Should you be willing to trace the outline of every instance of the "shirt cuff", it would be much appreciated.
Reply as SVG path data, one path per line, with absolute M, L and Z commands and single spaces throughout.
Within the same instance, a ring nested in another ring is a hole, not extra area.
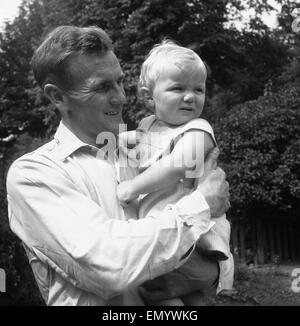
M 204 211 L 208 211 L 210 216 L 210 209 L 206 201 L 200 191 L 196 190 L 192 192 L 189 195 L 185 196 L 176 203 L 178 210 L 184 214 L 196 215 L 203 212 Z
M 201 235 L 209 231 L 211 227 L 216 223 L 211 220 L 210 209 L 206 201 L 203 196 L 200 192 L 196 190 L 189 195 L 184 197 L 176 203 L 177 216 L 183 221 L 183 225 L 191 230 L 189 230 L 193 235 L 194 241 L 197 241 Z

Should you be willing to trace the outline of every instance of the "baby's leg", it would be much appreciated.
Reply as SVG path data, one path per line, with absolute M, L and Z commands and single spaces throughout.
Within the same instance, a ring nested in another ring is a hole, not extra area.
M 217 288 L 219 281 L 219 277 L 220 273 L 219 264 L 215 261 L 207 258 L 200 254 L 196 254 L 197 258 L 194 254 L 195 259 L 191 260 L 186 263 L 181 267 L 182 273 L 188 277 L 193 287 L 192 291 L 180 297 L 186 306 L 203 306 L 207 305 L 209 296 L 215 296 Z
M 206 304 L 205 297 L 202 292 L 198 291 L 196 291 L 181 297 L 182 300 L 185 306 L 205 306 Z
M 229 256 L 230 224 L 226 218 L 225 214 L 220 217 L 212 219 L 216 224 L 205 234 L 201 236 L 197 243 L 197 249 L 204 254 L 212 258 L 219 260 L 227 260 Z

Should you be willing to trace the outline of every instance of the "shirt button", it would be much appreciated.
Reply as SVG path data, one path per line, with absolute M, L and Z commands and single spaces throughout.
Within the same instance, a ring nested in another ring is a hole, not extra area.
M 190 217 L 185 217 L 184 220 L 183 224 L 186 226 L 190 227 L 194 225 L 195 224 L 195 220 L 194 217 L 188 216 Z

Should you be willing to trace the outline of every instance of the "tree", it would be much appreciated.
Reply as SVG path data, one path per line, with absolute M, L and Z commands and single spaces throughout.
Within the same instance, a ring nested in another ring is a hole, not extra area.
M 250 217 L 253 212 L 262 217 L 270 216 L 270 217 L 291 215 L 295 217 L 299 210 L 300 188 L 300 129 L 299 125 L 300 117 L 300 87 L 290 84 L 276 93 L 272 93 L 234 107 L 227 116 L 219 122 L 215 129 L 221 152 L 221 161 L 227 173 L 232 192 L 231 200 L 232 204 L 232 216 Z
M 125 85 L 128 101 L 124 117 L 130 128 L 135 127 L 138 121 L 149 112 L 144 103 L 138 100 L 136 87 L 142 61 L 153 45 L 165 37 L 171 38 L 183 45 L 191 47 L 205 60 L 211 73 L 208 82 L 207 110 L 213 119 L 220 116 L 233 105 L 250 99 L 254 99 L 263 94 L 263 88 L 267 81 L 275 75 L 285 62 L 286 57 L 285 46 L 269 35 L 266 27 L 258 32 L 254 30 L 239 31 L 229 24 L 234 9 L 242 10 L 245 6 L 238 1 L 220 0 L 207 1 L 203 0 L 142 0 L 115 0 L 111 1 L 95 0 L 67 0 L 62 2 L 58 0 L 34 0 L 24 2 L 22 12 L 12 24 L 8 24 L 5 32 L 2 36 L 0 60 L 4 61 L 4 76 L 9 71 L 14 74 L 18 71 L 18 76 L 6 77 L 1 87 L 9 90 L 2 99 L 2 128 L 0 134 L 4 137 L 11 133 L 20 133 L 24 131 L 50 132 L 56 128 L 58 122 L 52 106 L 40 95 L 30 72 L 30 57 L 43 36 L 56 26 L 63 24 L 74 24 L 80 26 L 97 25 L 105 29 L 115 42 L 115 48 L 126 76 Z M 268 8 L 268 4 L 248 1 L 248 6 L 255 4 L 258 12 Z M 15 67 L 14 57 L 20 61 L 21 71 Z
M 209 74 L 204 115 L 213 124 L 221 152 L 221 163 L 227 172 L 231 187 L 231 215 L 250 218 L 254 209 L 262 216 L 295 216 L 299 210 L 299 168 L 300 156 L 299 122 L 300 82 L 299 35 L 291 32 L 292 10 L 299 5 L 292 0 L 277 0 L 282 6 L 279 18 L 279 28 L 273 31 L 263 24 L 260 14 L 271 9 L 267 0 L 110 0 L 23 0 L 19 16 L 0 33 L 0 156 L 5 153 L 5 160 L 0 160 L 7 168 L 13 159 L 45 142 L 55 130 L 59 120 L 54 109 L 34 81 L 30 66 L 30 62 L 33 52 L 47 33 L 59 25 L 73 24 L 79 26 L 97 25 L 107 31 L 115 43 L 115 48 L 126 76 L 125 88 L 129 100 L 125 112 L 125 121 L 133 128 L 149 111 L 143 102 L 137 98 L 136 89 L 141 64 L 152 46 L 167 37 L 195 50 L 207 64 Z M 0 266 L 9 272 L 10 295 L 5 304 L 27 304 L 39 302 L 37 293 L 32 294 L 34 283 L 20 242 L 9 231 L 7 218 L 3 218 L 0 223 Z M 254 8 L 257 14 L 243 30 L 237 29 L 235 23 L 236 19 L 242 19 L 241 10 Z M 5 186 L 3 182 L 0 187 L 0 212 L 2 217 L 6 217 L 7 211 Z
M 0 129 L 0 138 L 6 137 L 12 134 L 19 134 L 26 130 L 31 130 L 32 132 L 41 133 L 44 128 L 41 115 L 37 110 L 33 110 L 35 104 L 34 100 L 30 95 L 30 90 L 32 86 L 28 77 L 30 73 L 30 62 L 33 52 L 33 47 L 37 36 L 39 36 L 43 27 L 40 14 L 40 6 L 38 2 L 24 2 L 20 9 L 20 13 L 13 23 L 7 23 L 4 33 L 0 34 L 0 73 L 1 77 L 0 82 L 0 118 L 1 122 Z

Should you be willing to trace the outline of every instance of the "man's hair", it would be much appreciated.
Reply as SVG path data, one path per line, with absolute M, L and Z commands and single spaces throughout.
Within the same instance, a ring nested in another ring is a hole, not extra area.
M 36 49 L 31 62 L 35 79 L 40 87 L 43 88 L 48 83 L 54 84 L 65 90 L 69 90 L 72 89 L 73 84 L 71 75 L 69 69 L 70 60 L 79 55 L 91 55 L 96 54 L 105 55 L 108 51 L 113 50 L 113 46 L 112 41 L 105 31 L 96 26 L 85 27 L 65 26 L 59 26 L 49 33 L 40 46 Z
M 145 61 L 143 62 L 139 79 L 138 89 L 140 91 L 142 87 L 147 87 L 152 93 L 155 82 L 159 77 L 165 66 L 171 63 L 182 69 L 186 63 L 200 62 L 203 68 L 205 75 L 207 75 L 207 71 L 205 65 L 201 59 L 196 52 L 191 49 L 177 45 L 174 41 L 168 39 L 164 39 L 161 43 L 154 46 L 147 56 Z

